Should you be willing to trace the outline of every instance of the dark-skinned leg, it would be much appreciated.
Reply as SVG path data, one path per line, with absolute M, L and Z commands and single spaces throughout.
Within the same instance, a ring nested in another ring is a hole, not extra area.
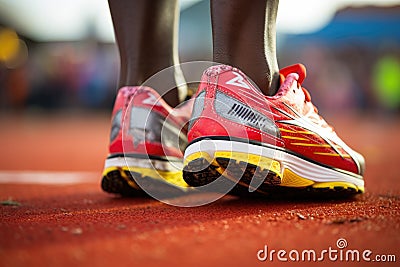
M 140 85 L 150 77 L 160 71 L 168 67 L 178 64 L 177 27 L 179 16 L 179 8 L 177 0 L 109 0 L 109 5 L 112 17 L 117 45 L 120 53 L 120 70 L 119 87 Z M 179 97 L 178 90 L 172 90 L 167 93 L 157 88 L 155 88 L 171 106 L 176 106 L 179 102 Z
M 276 19 L 279 0 L 255 0 L 250 2 L 242 0 L 211 0 L 211 13 L 213 32 L 213 60 L 216 62 L 231 65 L 237 67 L 246 73 L 258 86 L 266 95 L 271 95 L 275 94 L 279 86 L 279 71 L 276 53 Z

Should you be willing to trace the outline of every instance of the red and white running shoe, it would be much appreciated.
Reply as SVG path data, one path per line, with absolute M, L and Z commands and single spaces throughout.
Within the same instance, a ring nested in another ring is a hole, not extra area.
M 183 151 L 187 144 L 187 129 L 186 125 L 190 117 L 192 106 L 190 100 L 180 107 L 173 109 L 164 101 L 156 91 L 148 87 L 125 87 L 120 89 L 116 99 L 112 115 L 112 124 L 109 149 L 109 154 L 105 162 L 101 186 L 104 191 L 124 195 L 135 195 L 141 193 L 144 185 L 148 190 L 164 190 L 166 194 L 187 190 L 188 186 L 182 179 Z
M 237 183 L 232 192 L 241 194 L 250 191 L 257 191 L 262 193 L 303 192 L 308 194 L 341 195 L 352 195 L 364 192 L 364 158 L 345 144 L 319 114 L 311 101 L 310 93 L 300 85 L 307 75 L 304 65 L 298 64 L 280 70 L 281 85 L 276 95 L 270 97 L 263 95 L 250 79 L 236 68 L 224 65 L 214 66 L 204 72 L 194 104 L 192 116 L 189 125 L 188 139 L 189 143 L 184 156 L 184 180 L 190 185 L 195 187 L 208 184 L 220 178 Z

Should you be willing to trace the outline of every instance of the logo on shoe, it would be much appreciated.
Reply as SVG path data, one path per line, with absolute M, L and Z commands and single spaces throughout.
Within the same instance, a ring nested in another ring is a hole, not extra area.
M 233 72 L 232 72 L 236 77 L 226 82 L 226 84 L 232 85 L 248 89 L 250 89 L 249 85 L 245 83 L 244 79 L 239 73 Z
M 155 106 L 161 106 L 161 103 L 157 100 L 160 100 L 154 95 L 149 92 L 148 93 L 148 97 L 141 102 L 144 104 Z

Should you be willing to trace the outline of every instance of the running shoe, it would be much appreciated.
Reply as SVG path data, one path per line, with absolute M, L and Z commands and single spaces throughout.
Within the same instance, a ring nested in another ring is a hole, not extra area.
M 182 178 L 183 151 L 187 144 L 187 123 L 190 117 L 192 106 L 190 100 L 180 107 L 173 109 L 164 101 L 156 91 L 148 87 L 137 87 L 122 87 L 118 93 L 112 114 L 112 124 L 110 137 L 109 154 L 105 162 L 101 185 L 102 189 L 107 192 L 128 196 L 144 194 L 142 189 L 163 191 L 167 194 L 173 194 L 187 190 L 188 186 Z
M 188 135 L 189 144 L 185 151 L 184 160 L 184 180 L 193 187 L 202 186 L 221 179 L 235 184 L 231 193 L 240 194 L 256 191 L 263 194 L 303 192 L 307 194 L 340 195 L 353 195 L 364 192 L 364 158 L 344 143 L 335 132 L 318 113 L 307 90 L 301 86 L 306 76 L 306 70 L 303 65 L 297 64 L 280 70 L 281 87 L 273 97 L 265 96 L 251 80 L 237 68 L 225 65 L 214 66 L 204 72 L 195 100 Z

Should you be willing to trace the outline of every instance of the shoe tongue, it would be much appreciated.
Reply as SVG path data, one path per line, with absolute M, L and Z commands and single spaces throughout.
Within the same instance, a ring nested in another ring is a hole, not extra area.
M 306 69 L 304 65 L 302 64 L 295 64 L 284 68 L 280 70 L 280 74 L 281 74 L 285 77 L 291 73 L 297 73 L 299 76 L 298 83 L 302 84 L 304 80 L 306 77 Z

